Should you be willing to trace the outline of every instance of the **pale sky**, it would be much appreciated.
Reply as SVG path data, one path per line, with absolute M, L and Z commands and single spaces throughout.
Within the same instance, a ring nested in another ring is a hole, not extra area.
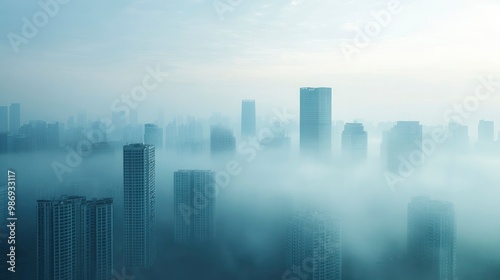
M 22 36 L 23 16 L 33 23 L 33 16 L 42 9 L 36 1 L 1 1 L 0 7 L 0 103 L 21 102 L 23 110 L 23 122 L 33 119 L 62 120 L 80 110 L 107 117 L 113 101 L 140 84 L 147 72 L 145 68 L 158 66 L 170 76 L 139 105 L 141 121 L 152 121 L 161 108 L 167 117 L 182 114 L 207 116 L 216 111 L 233 116 L 239 115 L 241 99 L 256 99 L 258 113 L 263 114 L 284 106 L 298 113 L 299 88 L 307 86 L 325 86 L 333 88 L 333 119 L 378 121 L 415 119 L 428 123 L 441 123 L 446 110 L 473 93 L 480 75 L 489 75 L 500 82 L 500 2 L 496 0 L 400 0 L 400 13 L 393 14 L 387 24 L 349 61 L 342 55 L 341 44 L 351 43 L 358 30 L 364 30 L 369 22 L 374 20 L 373 14 L 388 9 L 388 1 L 348 0 L 219 0 L 175 0 L 121 1 L 71 0 L 65 5 L 59 4 L 59 11 L 25 44 L 20 44 L 16 53 L 9 39 L 11 32 Z M 472 124 L 480 119 L 500 119 L 500 87 L 497 94 L 484 102 L 470 120 Z M 222 19 L 214 7 L 215 3 L 235 3 Z

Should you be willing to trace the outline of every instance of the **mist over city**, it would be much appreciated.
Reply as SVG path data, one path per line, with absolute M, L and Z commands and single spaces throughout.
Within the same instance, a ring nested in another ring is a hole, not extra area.
M 500 280 L 500 120 L 499 21 L 497 1 L 325 0 L 244 0 L 100 1 L 42 0 L 38 2 L 5 2 L 0 4 L 0 148 L 0 279 L 77 280 L 189 279 L 374 280 Z

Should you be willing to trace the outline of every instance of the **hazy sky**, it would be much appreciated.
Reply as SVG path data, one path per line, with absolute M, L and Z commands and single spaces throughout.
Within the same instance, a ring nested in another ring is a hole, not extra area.
M 17 54 L 8 37 L 12 32 L 22 37 L 23 16 L 33 23 L 33 16 L 43 9 L 34 1 L 1 1 L 0 9 L 0 103 L 21 102 L 23 107 L 23 122 L 33 119 L 62 120 L 79 110 L 108 117 L 113 100 L 129 93 L 147 74 L 146 67 L 159 68 L 170 76 L 140 104 L 141 121 L 153 121 L 159 109 L 164 109 L 167 117 L 180 114 L 196 114 L 207 116 L 216 110 L 234 116 L 239 114 L 241 98 L 255 98 L 260 114 L 285 106 L 298 113 L 299 88 L 305 86 L 327 86 L 333 88 L 333 119 L 363 119 L 373 121 L 416 119 L 440 124 L 445 110 L 474 92 L 479 75 L 492 75 L 493 80 L 500 80 L 500 19 L 498 15 L 500 4 L 497 0 L 428 0 L 416 1 L 400 0 L 400 9 L 376 35 L 348 61 L 341 52 L 342 42 L 351 44 L 357 30 L 365 30 L 368 22 L 374 20 L 373 14 L 387 9 L 389 1 L 357 0 L 219 0 L 174 0 L 122 1 L 70 0 L 66 5 L 59 5 L 59 11 L 25 44 L 19 45 Z M 477 113 L 470 120 L 472 124 L 482 118 L 500 120 L 500 111 L 494 109 L 500 102 L 500 87 L 497 95 L 483 102 Z M 221 17 L 214 6 L 216 2 L 236 4 Z

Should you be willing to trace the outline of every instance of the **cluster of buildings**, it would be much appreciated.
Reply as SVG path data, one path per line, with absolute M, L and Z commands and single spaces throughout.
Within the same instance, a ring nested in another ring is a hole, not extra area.
M 147 123 L 144 127 L 144 137 L 139 144 L 127 144 L 123 146 L 123 209 L 124 217 L 123 230 L 125 267 L 147 269 L 154 265 L 157 254 L 157 219 L 155 150 L 165 148 L 184 153 L 198 153 L 208 150 L 214 156 L 234 153 L 236 149 L 236 139 L 232 130 L 222 123 L 212 125 L 208 131 L 202 121 L 192 118 L 184 122 L 171 122 L 166 127 L 165 133 L 160 125 Z M 113 199 L 107 198 L 89 200 L 82 196 L 63 196 L 52 200 L 38 200 L 37 215 L 37 269 L 38 279 L 111 279 L 113 266 Z M 451 203 L 431 200 L 426 197 L 413 198 L 408 207 L 408 253 L 413 267 L 427 279 L 456 279 L 456 229 L 454 209 Z M 286 263 L 288 273 L 304 272 L 313 280 L 336 280 L 342 278 L 342 234 L 340 222 L 320 212 L 304 212 L 296 214 L 288 221 Z M 174 215 L 175 243 L 211 242 L 216 237 L 215 220 L 216 216 L 215 173 L 209 170 L 180 170 L 174 173 Z M 332 151 L 332 88 L 300 88 L 300 152 L 302 156 L 328 160 Z M 8 115 L 5 107 L 0 107 L 1 124 L 0 129 L 0 151 L 6 152 L 5 137 L 13 140 L 14 151 L 32 151 L 61 145 L 62 138 L 67 142 L 77 141 L 79 136 L 70 137 L 88 123 L 83 115 L 79 115 L 76 125 L 73 120 L 67 124 L 66 137 L 61 138 L 62 125 L 34 122 L 21 126 L 19 104 L 12 104 Z M 420 122 L 399 122 L 384 134 L 382 142 L 382 154 L 389 170 L 397 170 L 401 157 L 406 157 L 417 148 L 421 150 L 424 136 Z M 368 134 L 361 123 L 345 123 L 341 138 L 341 154 L 343 159 L 354 162 L 363 162 L 368 156 Z M 242 100 L 241 137 L 245 140 L 257 135 L 255 100 Z M 479 143 L 493 143 L 493 122 L 482 121 L 479 126 Z M 453 123 L 455 132 L 451 137 L 456 145 L 469 143 L 467 127 Z M 289 146 L 289 136 L 285 133 L 273 140 L 277 146 Z M 129 140 L 139 140 L 140 136 L 129 132 Z M 104 136 L 103 141 L 110 141 L 117 136 L 112 134 Z M 97 122 L 91 127 L 101 129 L 101 123 Z M 130 124 L 122 123 L 123 133 Z M 5 125 L 6 115 L 11 122 Z

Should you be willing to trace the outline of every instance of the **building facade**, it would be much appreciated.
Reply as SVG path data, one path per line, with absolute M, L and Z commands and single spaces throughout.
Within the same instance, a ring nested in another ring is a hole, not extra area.
M 81 196 L 64 196 L 59 199 L 49 200 L 38 200 L 37 213 L 37 274 L 39 280 L 54 280 L 73 279 L 82 280 L 91 279 L 106 280 L 111 279 L 113 266 L 113 199 L 89 200 Z
M 243 138 L 245 138 L 252 137 L 256 135 L 256 119 L 255 104 L 255 100 L 243 100 L 242 102 L 241 125 L 241 134 Z
M 456 228 L 454 208 L 452 204 L 448 202 L 431 200 L 427 197 L 417 197 L 412 199 L 408 206 L 408 252 L 410 260 L 415 272 L 420 274 L 421 279 L 438 280 L 457 280 L 456 250 Z
M 123 152 L 124 196 L 124 235 L 125 257 L 125 266 L 132 268 L 149 268 L 154 264 L 156 257 L 156 205 L 155 182 L 155 147 L 151 145 L 141 144 L 124 145 Z
M 367 133 L 361 123 L 346 123 L 344 127 L 344 131 L 342 133 L 341 144 L 342 156 L 345 160 L 357 162 L 361 161 L 366 160 L 368 153 L 368 138 Z
M 341 229 L 339 223 L 326 215 L 321 213 L 300 213 L 291 218 L 288 224 L 287 233 L 287 247 L 286 264 L 288 276 L 305 277 L 306 275 L 293 275 L 297 268 L 305 274 L 307 274 L 307 278 L 298 278 L 300 279 L 323 280 L 338 280 L 342 279 L 342 260 Z
M 174 172 L 174 213 L 175 235 L 175 242 L 177 243 L 205 241 L 209 241 L 215 238 L 215 181 L 215 176 L 214 172 L 206 170 L 182 170 Z
M 332 88 L 300 88 L 300 151 L 302 155 L 317 157 L 329 157 L 331 154 L 331 144 L 332 140 L 331 136 L 332 126 Z

